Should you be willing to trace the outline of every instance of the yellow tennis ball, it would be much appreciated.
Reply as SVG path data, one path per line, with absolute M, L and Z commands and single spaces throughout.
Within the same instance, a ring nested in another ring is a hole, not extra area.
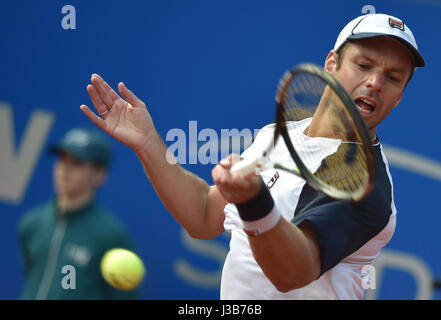
M 128 250 L 120 248 L 115 248 L 106 252 L 101 262 L 101 271 L 104 278 L 110 285 L 121 290 L 131 290 L 136 288 L 143 280 L 145 273 L 145 268 L 141 259 L 134 253 Z

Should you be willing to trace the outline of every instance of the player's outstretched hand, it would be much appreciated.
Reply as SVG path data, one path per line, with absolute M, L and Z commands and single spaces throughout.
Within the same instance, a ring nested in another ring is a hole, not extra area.
M 212 176 L 213 180 L 224 199 L 226 201 L 230 203 L 243 203 L 253 198 L 260 190 L 262 182 L 261 178 L 254 173 L 254 172 L 246 176 L 243 176 L 237 173 L 231 174 L 230 170 L 233 164 L 240 160 L 240 156 L 236 154 L 230 154 L 228 157 L 221 160 L 219 164 L 212 169 Z
M 107 133 L 115 138 L 122 143 L 128 146 L 137 152 L 141 150 L 149 140 L 150 136 L 155 133 L 153 122 L 144 102 L 137 98 L 135 94 L 127 88 L 123 82 L 118 83 L 118 90 L 121 96 L 116 93 L 98 74 L 91 75 L 91 84 L 87 85 L 87 90 L 90 96 L 96 111 L 100 116 L 96 114 L 86 105 L 81 105 L 80 108 L 90 120 Z

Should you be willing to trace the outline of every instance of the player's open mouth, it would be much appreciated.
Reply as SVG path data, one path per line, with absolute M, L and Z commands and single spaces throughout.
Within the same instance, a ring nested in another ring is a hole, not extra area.
M 368 98 L 362 97 L 360 97 L 355 99 L 355 104 L 356 102 L 359 112 L 360 110 L 361 115 L 371 115 L 374 111 L 376 108 L 376 102 L 373 100 Z

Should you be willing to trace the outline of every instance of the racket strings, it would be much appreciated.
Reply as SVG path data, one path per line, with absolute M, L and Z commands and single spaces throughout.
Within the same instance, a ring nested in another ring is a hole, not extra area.
M 303 72 L 297 74 L 279 88 L 285 91 L 281 95 L 283 107 L 282 115 L 284 122 L 295 122 L 313 118 L 315 131 L 318 135 L 313 136 L 342 140 L 337 151 L 324 158 L 314 145 L 309 146 L 304 132 L 296 131 L 290 133 L 296 151 L 304 164 L 318 164 L 318 169 L 314 172 L 309 168 L 314 178 L 320 182 L 338 190 L 350 193 L 354 193 L 365 187 L 369 179 L 367 164 L 367 158 L 358 129 L 340 96 L 321 78 L 309 73 Z
M 295 79 L 295 81 L 291 81 L 286 91 L 285 118 L 288 121 L 299 121 L 313 116 L 320 97 L 322 94 L 325 86 L 324 82 L 319 82 L 318 79 L 307 74 L 300 74 Z
M 314 174 L 318 178 L 325 183 L 334 187 L 334 188 L 348 192 L 355 192 L 366 183 L 368 178 L 366 160 L 366 156 L 362 150 L 362 146 L 358 144 L 347 144 L 343 143 L 337 151 L 337 152 L 329 156 L 323 160 L 322 164 Z

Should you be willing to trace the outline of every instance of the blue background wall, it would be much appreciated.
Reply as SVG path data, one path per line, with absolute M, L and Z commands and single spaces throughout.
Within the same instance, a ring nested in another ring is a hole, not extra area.
M 382 267 L 377 268 L 377 290 L 370 290 L 370 298 L 389 299 L 440 298 L 441 294 L 427 286 L 432 277 L 441 276 L 440 232 L 441 218 L 438 202 L 441 179 L 441 101 L 439 94 L 441 11 L 441 1 L 317 1 L 196 0 L 180 1 L 128 1 L 106 0 L 83 1 L 65 0 L 40 2 L 17 0 L 0 3 L 0 154 L 0 224 L 1 270 L 0 299 L 17 299 L 24 282 L 16 227 L 23 212 L 53 196 L 51 171 L 54 160 L 44 150 L 72 126 L 93 126 L 79 109 L 81 103 L 91 104 L 86 89 L 91 73 L 99 73 L 114 87 L 121 80 L 146 102 L 159 133 L 165 139 L 170 129 L 179 128 L 188 134 L 190 121 L 197 121 L 198 131 L 209 127 L 220 135 L 221 129 L 259 128 L 272 119 L 274 94 L 278 80 L 284 70 L 300 62 L 323 63 L 342 27 L 361 13 L 362 6 L 373 5 L 377 12 L 394 14 L 410 25 L 427 63 L 427 67 L 417 71 L 400 104 L 378 131 L 390 157 L 398 216 L 397 231 L 382 257 Z M 147 276 L 141 287 L 142 299 L 218 299 L 220 271 L 228 248 L 228 234 L 209 241 L 190 240 L 165 209 L 149 183 L 134 153 L 113 139 L 115 157 L 108 181 L 99 194 L 99 199 L 123 221 L 131 232 L 147 269 Z M 71 4 L 76 10 L 76 29 L 62 29 L 62 7 Z M 14 166 L 24 182 L 17 192 L 12 192 L 5 172 Z M 211 182 L 211 165 L 186 163 L 185 167 Z M 28 148 L 35 151 L 32 162 L 20 168 L 20 151 Z M 12 142 L 13 154 L 6 146 Z M 26 146 L 24 142 L 38 140 Z

